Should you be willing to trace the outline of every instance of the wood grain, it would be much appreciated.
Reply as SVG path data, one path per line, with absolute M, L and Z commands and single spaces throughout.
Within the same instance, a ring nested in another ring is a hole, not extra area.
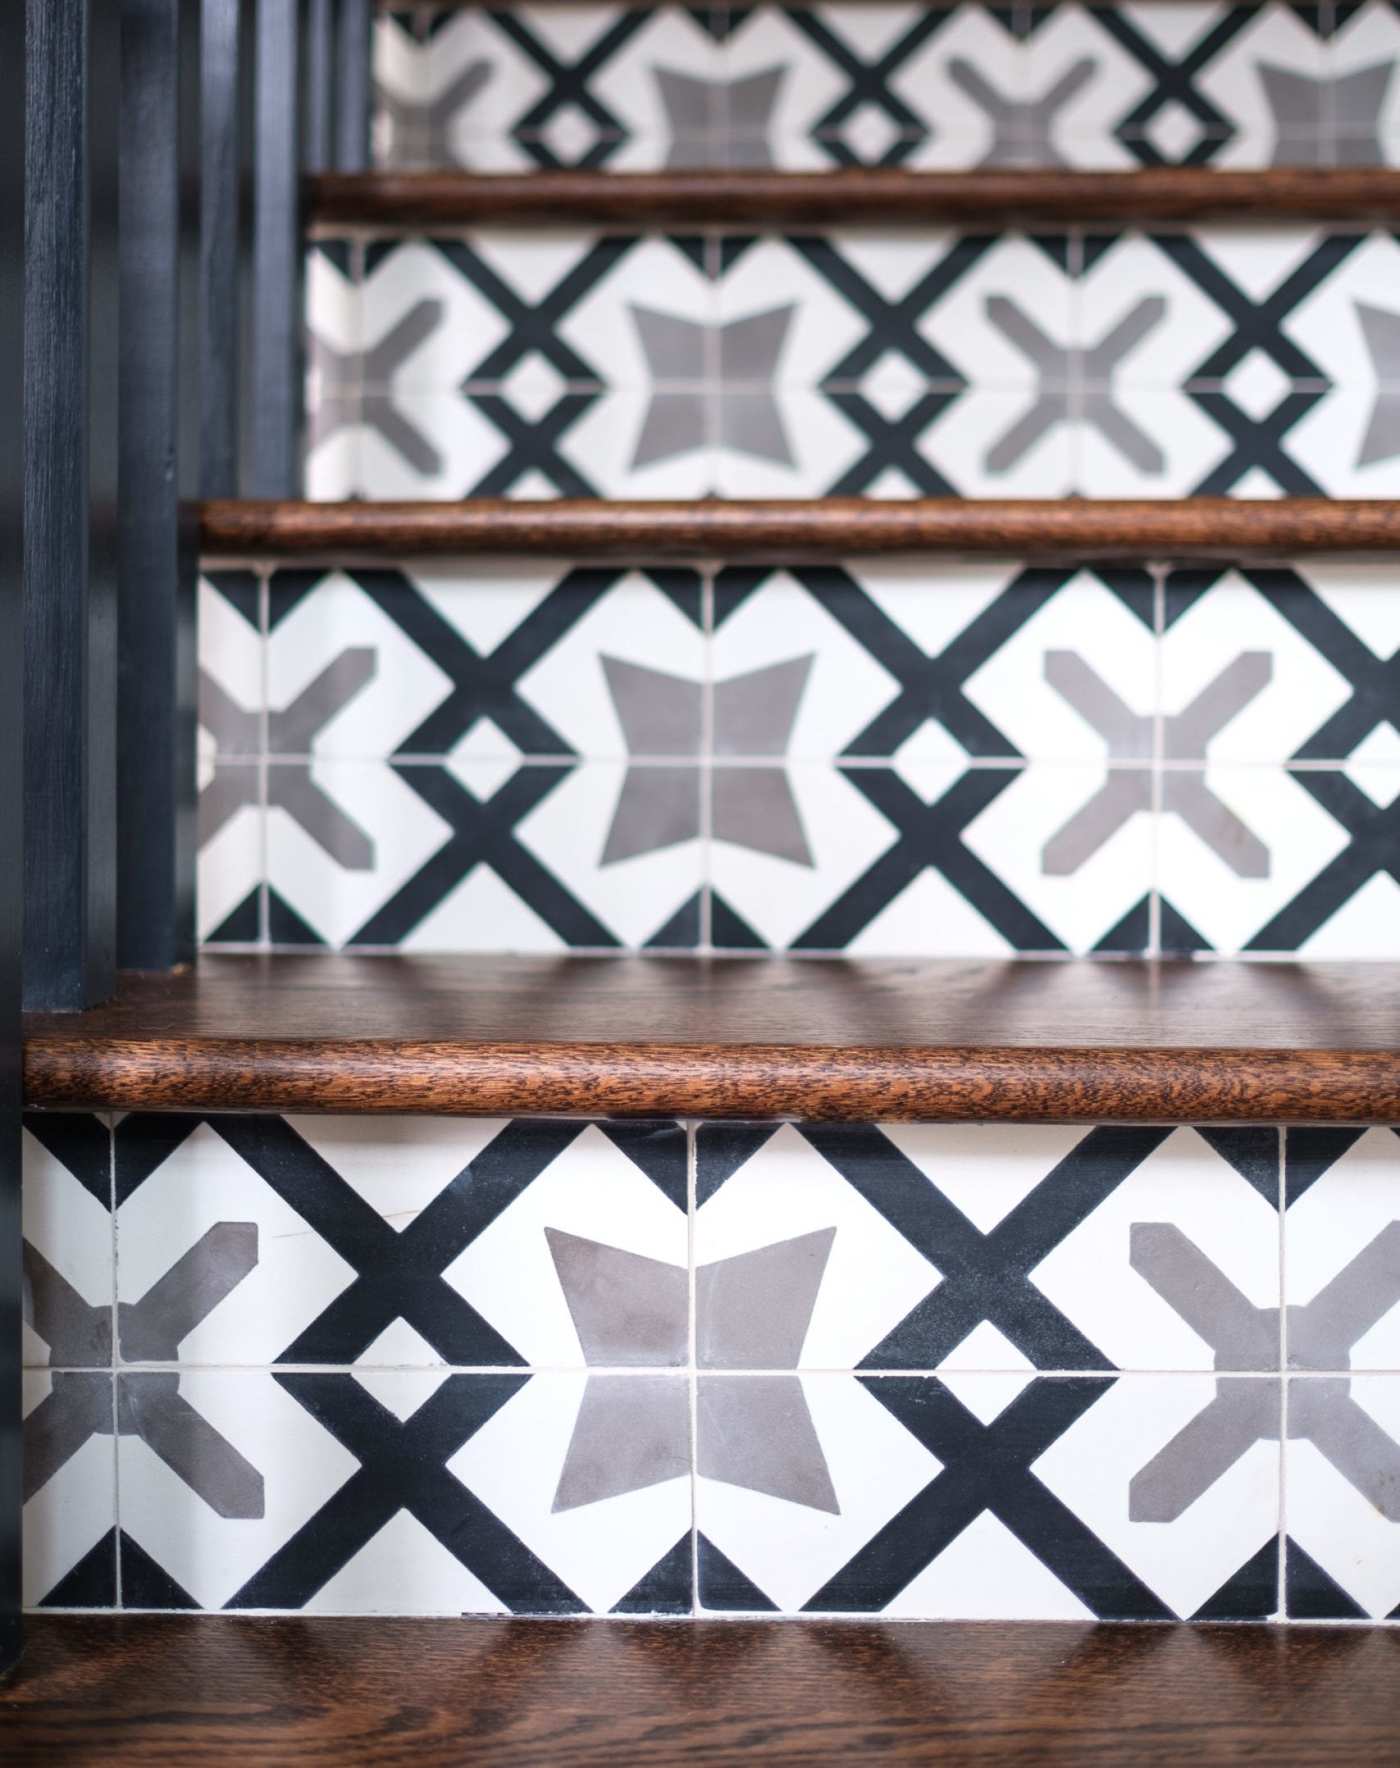
M 306 180 L 307 213 L 313 223 L 401 228 L 485 224 L 522 226 L 581 223 L 626 228 L 714 225 L 738 230 L 752 226 L 850 224 L 961 225 L 994 231 L 1025 222 L 1065 224 L 1193 222 L 1209 218 L 1384 222 L 1400 216 L 1400 171 L 1387 168 L 1280 167 L 1231 172 L 1207 167 L 1166 167 L 1117 172 L 1077 171 L 1058 168 L 915 171 L 899 168 L 845 168 L 806 172 L 671 169 L 651 172 L 556 170 L 480 174 L 451 170 L 314 175 Z
M 865 1763 L 1172 1765 L 1187 1768 L 1248 1761 L 1301 1767 L 1362 1768 L 1394 1762 L 1400 1737 L 1400 1629 L 1092 1626 L 1077 1624 L 926 1624 L 436 1620 L 37 1616 L 18 1678 L 0 1693 L 0 1755 L 9 1764 L 226 1764 L 228 1768 L 284 1768 L 288 1763 L 375 1768 L 544 1768 L 554 1764 L 674 1768 L 675 1763 L 803 1765 Z
M 633 501 L 473 499 L 455 503 L 383 502 L 213 501 L 202 507 L 202 544 L 206 555 L 232 557 L 386 558 L 504 554 L 576 559 L 709 559 L 792 562 L 846 556 L 944 554 L 1039 560 L 1048 558 L 1290 560 L 1322 552 L 1360 556 L 1400 552 L 1400 500 L 1250 499 L 1204 498 L 1171 501 L 914 499 L 891 501 L 828 497 L 820 500 Z
M 356 958 L 214 957 L 175 977 L 128 977 L 116 1002 L 81 1015 L 33 1015 L 27 1023 L 25 1086 L 31 1106 L 93 1109 L 322 1111 L 475 1115 L 753 1117 L 834 1120 L 1145 1122 L 1400 1122 L 1400 965 L 1355 965 L 590 958 Z

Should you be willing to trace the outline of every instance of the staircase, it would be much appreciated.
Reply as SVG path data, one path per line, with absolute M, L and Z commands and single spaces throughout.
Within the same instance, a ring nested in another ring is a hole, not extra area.
M 1400 8 L 855 4 L 810 8 L 410 7 L 376 16 L 374 168 L 306 178 L 304 497 L 217 497 L 201 507 L 198 963 L 125 978 L 111 1002 L 27 1021 L 28 1603 L 46 1608 L 549 1615 L 855 1614 L 931 1619 L 1388 1620 L 1400 1606 L 1400 796 Z

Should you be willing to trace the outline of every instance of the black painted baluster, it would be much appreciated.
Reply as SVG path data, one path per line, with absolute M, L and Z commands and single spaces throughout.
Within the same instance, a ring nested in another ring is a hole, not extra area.
M 200 304 L 202 335 L 200 370 L 202 425 L 200 490 L 206 497 L 232 497 L 238 495 L 239 445 L 243 204 L 240 153 L 243 101 L 248 69 L 242 50 L 239 0 L 202 0 L 201 35 L 201 125 Z
M 335 0 L 306 0 L 304 51 L 304 169 L 310 173 L 331 169 L 335 106 Z
M 257 0 L 255 35 L 255 132 L 251 394 L 244 476 L 248 496 L 286 499 L 298 494 L 300 479 L 301 358 L 300 337 L 303 320 L 301 294 L 299 75 L 300 7 L 298 0 Z
M 22 1503 L 21 1454 L 21 1241 L 20 1198 L 22 858 L 23 800 L 23 626 L 22 603 L 24 481 L 23 386 L 25 92 L 25 8 L 0 6 L 0 818 L 8 835 L 0 859 L 0 1673 L 14 1664 L 21 1644 L 20 1554 Z
M 25 417 L 25 647 L 28 663 L 25 712 L 25 992 L 28 1005 L 76 1009 L 110 995 L 114 983 L 117 558 L 118 124 L 120 84 L 120 9 L 101 0 L 27 0 L 27 209 Z
M 194 945 L 195 635 L 197 539 L 193 501 L 198 495 L 200 455 L 199 10 L 176 0 L 122 0 L 120 541 L 121 545 L 118 705 L 118 962 L 121 968 L 159 970 L 190 960 Z
M 370 162 L 370 138 L 372 99 L 372 48 L 373 0 L 339 0 L 335 89 L 335 167 L 342 172 L 366 171 Z

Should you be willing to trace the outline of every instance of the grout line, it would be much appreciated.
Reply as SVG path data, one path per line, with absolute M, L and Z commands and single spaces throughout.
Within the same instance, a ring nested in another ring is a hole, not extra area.
M 490 1375 L 573 1377 L 585 1374 L 605 1374 L 611 1377 L 644 1379 L 671 1374 L 679 1380 L 689 1372 L 690 1363 L 611 1366 L 606 1364 L 489 1365 L 332 1363 L 236 1364 L 168 1361 L 164 1362 L 124 1362 L 117 1366 L 124 1373 L 333 1374 Z M 777 1368 L 715 1368 L 728 1378 L 759 1379 L 797 1375 L 828 1378 L 954 1380 L 967 1376 L 1034 1379 L 1079 1380 L 1088 1377 L 1111 1379 L 1198 1378 L 1207 1374 L 1242 1381 L 1280 1381 L 1279 1370 L 1217 1369 L 1213 1363 L 1190 1368 L 1121 1367 L 1113 1369 L 998 1367 L 875 1368 L 800 1365 Z M 1334 1380 L 1341 1376 L 1387 1379 L 1400 1378 L 1400 1369 L 1289 1370 L 1288 1381 Z M 27 1372 L 112 1374 L 115 1367 L 60 1364 L 30 1364 Z
M 698 1403 L 695 1229 L 698 1205 L 698 1123 L 689 1119 L 686 1124 L 687 1140 L 687 1259 L 688 1281 L 688 1384 L 690 1430 L 691 1560 L 692 1588 L 691 1612 L 693 1617 L 700 1613 L 698 1546 Z
M 123 1607 L 122 1571 L 120 1545 L 121 1536 L 120 1417 L 116 1370 L 119 1341 L 119 1238 L 115 1136 L 115 1124 L 109 1120 L 107 1125 L 112 1258 L 111 1281 L 111 1326 L 110 1371 L 112 1414 L 112 1455 L 114 1554 L 114 1608 L 120 1612 Z
M 1279 1618 L 1286 1621 L 1288 1617 L 1286 1575 L 1288 1430 L 1289 1424 L 1289 1391 L 1287 1323 L 1288 1293 L 1286 1274 L 1286 1131 L 1281 1125 L 1277 1131 L 1278 1169 L 1278 1254 L 1280 1407 L 1278 1461 L 1278 1511 L 1277 1602 Z

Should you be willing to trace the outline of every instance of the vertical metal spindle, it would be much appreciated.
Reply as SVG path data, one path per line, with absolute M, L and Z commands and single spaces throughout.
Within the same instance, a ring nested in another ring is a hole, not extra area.
M 300 0 L 257 0 L 255 35 L 255 133 L 251 397 L 245 465 L 246 490 L 252 497 L 287 498 L 297 495 L 300 481 L 301 381 L 301 291 L 299 79 Z
M 340 0 L 338 15 L 335 120 L 335 168 L 342 172 L 366 171 L 370 162 L 370 137 L 373 96 L 372 75 L 373 0 Z
M 0 6 L 0 815 L 8 835 L 0 861 L 0 1674 L 12 1667 L 21 1647 L 20 1554 L 22 1527 L 21 1426 L 21 1299 L 22 1293 L 20 1191 L 21 1091 L 21 974 L 23 854 L 23 526 L 25 464 L 23 398 L 25 207 L 25 8 Z
M 200 443 L 199 182 L 199 10 L 176 0 L 122 0 L 121 221 L 120 602 L 118 700 L 118 962 L 124 968 L 160 971 L 191 958 L 194 944 L 195 657 L 194 630 L 197 553 L 193 500 L 198 496 Z
M 199 375 L 201 386 L 201 493 L 207 497 L 234 497 L 239 491 L 239 416 L 240 412 L 242 185 L 240 151 L 243 88 L 248 69 L 241 51 L 240 0 L 201 0 L 201 135 L 200 300 L 202 343 Z

